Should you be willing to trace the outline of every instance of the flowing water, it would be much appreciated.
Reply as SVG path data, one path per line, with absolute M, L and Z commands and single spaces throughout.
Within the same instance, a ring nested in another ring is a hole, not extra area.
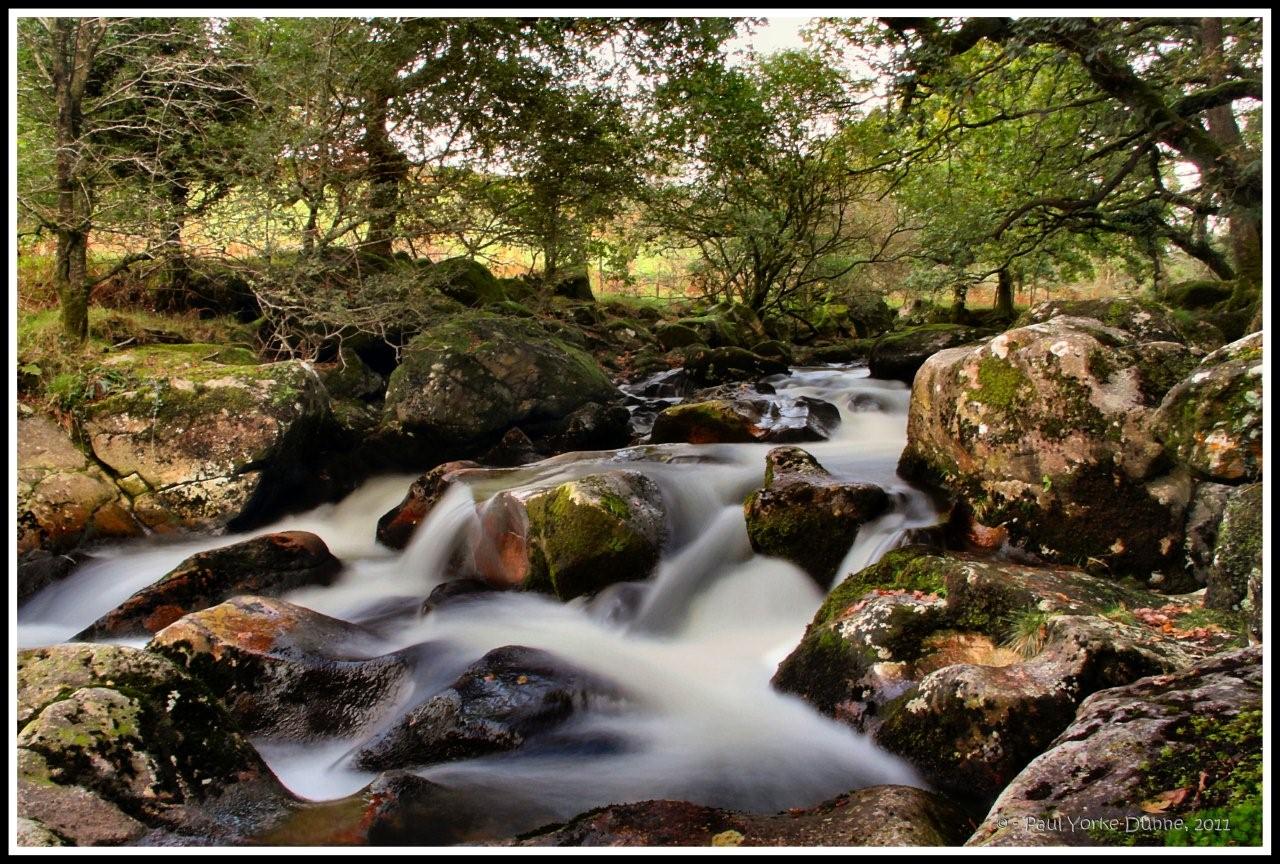
M 742 515 L 742 499 L 762 482 L 766 444 L 684 445 L 567 454 L 516 469 L 493 471 L 445 494 L 403 552 L 390 551 L 374 542 L 376 519 L 401 500 L 413 476 L 373 479 L 344 500 L 254 531 L 308 530 L 322 537 L 346 567 L 335 585 L 292 590 L 283 599 L 373 629 L 384 652 L 429 643 L 432 662 L 419 665 L 414 689 L 388 708 L 383 728 L 491 649 L 509 644 L 541 648 L 623 687 L 627 699 L 581 710 L 544 745 L 535 740 L 514 752 L 417 769 L 418 774 L 452 788 L 527 800 L 540 816 L 565 818 L 599 805 L 663 797 L 763 812 L 814 804 L 853 788 L 887 782 L 920 785 L 906 764 L 768 683 L 779 661 L 794 648 L 822 598 L 822 591 L 795 566 L 751 552 Z M 628 583 L 567 603 L 530 593 L 489 593 L 454 602 L 422 618 L 416 610 L 433 587 L 444 581 L 452 548 L 476 520 L 476 503 L 501 490 L 547 486 L 584 474 L 623 467 L 643 472 L 659 485 L 668 514 L 668 540 L 656 573 L 643 583 Z M 896 477 L 895 464 L 904 444 L 909 391 L 902 385 L 868 378 L 864 367 L 801 369 L 770 379 L 781 397 L 813 396 L 837 404 L 843 421 L 830 441 L 802 444 L 836 477 L 878 483 L 892 495 L 894 509 L 861 529 L 840 570 L 842 575 L 872 563 L 916 526 L 932 524 L 937 515 L 927 498 Z M 99 551 L 70 577 L 38 594 L 19 611 L 19 645 L 26 648 L 65 640 L 195 552 L 227 544 L 233 537 L 208 537 L 181 543 L 135 544 Z M 354 769 L 350 757 L 363 739 L 300 744 L 255 741 L 282 781 L 298 795 L 317 800 L 336 799 L 362 788 L 374 775 Z

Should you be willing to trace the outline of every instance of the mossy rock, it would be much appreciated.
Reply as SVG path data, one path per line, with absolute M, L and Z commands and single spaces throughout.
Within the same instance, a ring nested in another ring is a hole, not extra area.
M 703 335 L 691 327 L 678 323 L 665 323 L 656 327 L 654 333 L 663 350 L 668 350 L 695 345 L 706 341 Z
M 799 566 L 824 588 L 829 585 L 839 564 L 856 539 L 859 527 L 889 509 L 889 498 L 882 488 L 871 484 L 838 482 L 807 452 L 793 447 L 780 447 L 770 451 L 766 457 L 765 486 L 749 495 L 744 504 L 747 532 L 753 549 L 763 554 L 784 558 Z
M 638 472 L 616 471 L 579 478 L 535 495 L 527 501 L 529 565 L 524 587 L 555 594 L 561 601 L 597 591 L 611 584 L 647 578 L 657 563 L 666 531 L 661 494 L 653 480 Z
M 1188 280 L 1168 287 L 1163 293 L 1162 299 L 1170 306 L 1185 310 L 1201 310 L 1209 308 L 1229 299 L 1232 295 L 1234 287 L 1232 283 L 1215 280 Z
M 943 350 L 974 341 L 982 334 L 976 329 L 956 324 L 928 324 L 889 334 L 877 340 L 870 351 L 869 364 L 871 377 L 903 381 L 910 384 L 917 371 L 929 357 Z
M 243 783 L 257 783 L 264 811 L 270 809 L 269 797 L 284 798 L 284 792 L 211 691 L 163 657 L 123 646 L 73 644 L 22 652 L 18 656 L 19 714 L 18 746 L 24 767 L 19 780 L 19 814 L 40 820 L 72 842 L 102 842 L 103 819 L 128 831 L 128 823 L 103 808 L 113 807 L 146 826 L 176 827 L 199 818 L 188 810 Z M 78 813 L 83 822 L 68 821 Z
M 510 425 L 562 417 L 587 402 L 612 402 L 619 394 L 594 358 L 550 334 L 535 321 L 478 313 L 457 316 L 418 335 L 406 348 L 403 361 L 391 376 L 386 397 L 387 418 L 406 431 L 424 436 L 440 445 L 455 446 L 494 440 Z
M 1154 419 L 1154 430 L 1173 460 L 1185 466 L 1200 478 L 1231 483 L 1252 482 L 1261 479 L 1263 462 L 1263 385 L 1265 377 L 1263 334 L 1259 332 L 1232 343 L 1212 353 L 1166 394 Z
M 1070 726 L 1008 785 L 967 844 L 973 846 L 1073 846 L 1260 845 L 1262 841 L 1262 651 L 1257 647 L 1214 656 L 1180 673 L 1144 678 L 1129 685 L 1097 692 L 1083 702 Z M 1074 814 L 1088 814 L 1091 823 L 1082 826 Z
M 1263 573 L 1263 484 L 1253 484 L 1236 490 L 1228 497 L 1217 533 L 1212 564 L 1204 604 L 1207 608 L 1247 612 L 1260 623 L 1261 609 L 1251 599 L 1250 584 L 1255 583 L 1261 588 Z
M 461 257 L 456 257 L 443 260 L 431 266 L 428 271 L 430 282 L 436 285 L 442 294 L 464 305 L 475 307 L 503 301 L 508 299 L 504 286 L 485 266 L 472 259 Z
M 1194 320 L 1182 317 L 1160 303 L 1145 298 L 1113 298 L 1109 299 L 1075 300 L 1059 299 L 1041 302 L 1019 317 L 1014 326 L 1021 327 L 1044 323 L 1061 316 L 1094 319 L 1109 327 L 1127 332 L 1137 342 L 1172 342 L 1212 349 L 1218 345 L 1205 342 L 1213 339 L 1213 335 L 1198 328 Z
M 1161 573 L 1180 580 L 1183 514 L 1192 493 L 1189 478 L 1177 472 L 1169 475 L 1163 446 L 1154 438 L 1154 417 L 1165 387 L 1189 364 L 1189 350 L 1174 343 L 1136 343 L 1130 334 L 1089 319 L 1058 317 L 1048 322 L 1010 330 L 978 346 L 954 348 L 934 355 L 921 368 L 914 383 L 908 421 L 908 442 L 898 467 L 905 476 L 946 489 L 959 496 L 982 526 L 1007 529 L 1011 541 L 1052 562 L 1091 567 L 1117 575 Z M 1169 581 L 1165 587 L 1191 587 Z

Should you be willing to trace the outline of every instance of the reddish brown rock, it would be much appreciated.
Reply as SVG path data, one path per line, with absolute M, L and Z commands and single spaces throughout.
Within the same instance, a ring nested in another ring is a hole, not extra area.
M 379 519 L 377 529 L 377 538 L 380 543 L 394 549 L 402 549 L 406 547 L 418 527 L 449 488 L 472 469 L 482 469 L 476 462 L 462 460 L 441 464 L 420 477 L 411 486 L 403 501 Z
M 266 535 L 192 556 L 152 585 L 136 593 L 76 637 L 90 639 L 155 633 L 185 615 L 242 594 L 273 596 L 304 585 L 329 585 L 341 569 L 341 562 L 332 555 L 321 538 L 308 532 L 291 531 Z

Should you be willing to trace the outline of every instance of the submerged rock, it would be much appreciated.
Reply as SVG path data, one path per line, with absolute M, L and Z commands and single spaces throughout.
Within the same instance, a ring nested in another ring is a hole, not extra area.
M 494 439 L 510 426 L 562 417 L 588 402 L 612 402 L 618 393 L 594 359 L 583 351 L 550 334 L 534 320 L 473 313 L 450 318 L 417 336 L 405 349 L 403 362 L 391 375 L 386 398 L 387 419 L 399 430 L 423 438 L 426 444 L 455 449 Z
M 1265 376 L 1263 334 L 1259 332 L 1223 347 L 1208 356 L 1164 397 L 1154 418 L 1155 434 L 1175 461 L 1186 466 L 1199 478 L 1228 483 L 1255 482 L 1261 479 L 1263 464 L 1263 385 Z
M 38 551 L 54 554 L 66 552 L 89 541 L 137 536 L 145 530 L 133 515 L 129 498 L 99 466 L 91 462 L 64 431 L 49 418 L 37 414 L 17 420 L 17 540 L 19 553 Z M 34 592 L 34 588 L 20 590 L 20 600 Z
M 713 808 L 682 801 L 662 800 L 607 806 L 584 813 L 563 825 L 549 826 L 502 845 L 526 846 L 595 847 L 641 846 L 656 847 L 680 846 L 689 847 L 734 846 L 754 847 L 805 846 L 958 846 L 968 828 L 964 816 L 939 796 L 907 786 L 873 786 L 842 795 L 814 807 L 793 809 L 781 814 L 765 815 Z
M 300 360 L 258 365 L 246 352 L 206 345 L 171 345 L 140 348 L 111 355 L 101 363 L 100 376 L 114 383 L 108 395 L 84 406 L 83 432 L 95 458 L 113 472 L 131 497 L 134 516 L 152 530 L 180 528 L 208 531 L 254 523 L 282 506 L 284 496 L 296 488 L 309 455 L 313 455 L 329 414 L 327 392 L 313 368 Z
M 787 559 L 801 567 L 823 587 L 829 585 L 839 564 L 854 542 L 859 527 L 887 510 L 890 500 L 882 488 L 871 484 L 843 482 L 835 479 L 807 452 L 795 447 L 781 447 L 770 450 L 766 457 L 765 487 L 748 496 L 744 505 L 748 536 L 754 551 Z
M 1262 844 L 1262 650 L 1257 647 L 1215 656 L 1186 671 L 1141 679 L 1126 686 L 1100 691 L 1084 701 L 1070 726 L 1007 786 L 967 845 L 984 846 L 1028 846 L 1163 845 L 1179 832 L 1182 845 L 1202 845 L 1230 837 L 1242 845 Z M 1211 819 L 1197 831 L 1193 826 L 1197 815 Z M 1179 817 L 1187 830 L 1169 829 Z
M 983 526 L 1007 529 L 1010 542 L 1046 560 L 1125 574 L 1180 573 L 1183 517 L 1192 492 L 1186 473 L 1168 473 L 1162 445 L 1153 436 L 1154 411 L 1167 389 L 1182 376 L 1192 359 L 1185 347 L 1168 343 L 1135 343 L 1130 335 L 1090 319 L 1056 318 L 1048 322 L 1011 330 L 977 347 L 951 349 L 932 356 L 919 371 L 912 390 L 907 443 L 898 468 L 902 474 L 955 492 Z M 1184 580 L 1164 582 L 1166 588 L 1190 587 Z
M 216 840 L 243 832 L 286 803 L 288 796 L 210 691 L 169 661 L 148 652 L 121 646 L 69 644 L 19 653 L 18 813 L 73 845 L 116 845 L 135 841 L 154 828 L 198 833 Z M 243 795 L 251 786 L 258 812 L 235 821 L 219 809 L 218 801 L 233 792 Z
M 613 688 L 544 651 L 517 646 L 508 646 L 488 652 L 446 689 L 413 708 L 389 730 L 356 753 L 355 764 L 362 770 L 381 770 L 433 764 L 519 748 L 529 738 L 552 729 L 592 701 L 618 698 Z
M 318 536 L 301 530 L 266 535 L 191 556 L 153 584 L 137 592 L 77 636 L 84 639 L 145 635 L 157 632 L 190 612 L 198 611 L 240 594 L 273 596 L 304 585 L 330 585 L 343 566 Z
M 302 741 L 356 733 L 368 727 L 408 684 L 412 658 L 404 653 L 377 656 L 381 642 L 363 628 L 276 599 L 244 596 L 183 617 L 156 634 L 147 648 L 171 659 L 217 692 L 245 732 L 273 739 Z

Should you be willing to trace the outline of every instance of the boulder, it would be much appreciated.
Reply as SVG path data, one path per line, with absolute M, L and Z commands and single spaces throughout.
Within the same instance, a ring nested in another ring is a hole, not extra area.
M 982 331 L 956 324 L 939 323 L 923 325 L 881 337 L 871 348 L 869 358 L 870 377 L 903 381 L 910 384 L 918 371 L 927 359 L 940 351 L 972 342 L 980 337 Z
M 478 463 L 463 460 L 445 463 L 437 466 L 414 481 L 402 502 L 381 516 L 377 524 L 377 541 L 393 549 L 402 549 L 406 547 L 417 528 L 427 517 L 436 504 L 449 488 L 473 471 L 483 470 Z
M 387 420 L 396 428 L 439 447 L 456 449 L 495 439 L 510 426 L 563 417 L 588 402 L 612 403 L 618 393 L 598 365 L 588 354 L 547 333 L 536 321 L 478 313 L 454 317 L 427 330 L 408 343 L 402 364 L 391 375 L 386 398 Z
M 979 809 L 989 804 L 1001 787 L 1071 721 L 1078 703 L 1090 693 L 1156 672 L 1186 667 L 1208 650 L 1199 642 L 1132 619 L 1126 609 L 1150 609 L 1160 595 L 1123 587 L 1079 571 L 1062 568 L 1035 568 L 914 547 L 893 551 L 833 589 L 795 651 L 782 662 L 772 682 L 778 689 L 797 694 L 824 713 L 876 738 L 879 744 L 913 762 L 932 785 Z
M 151 635 L 189 613 L 201 610 L 240 594 L 275 596 L 303 585 L 330 585 L 343 566 L 319 537 L 308 532 L 292 531 L 265 535 L 191 556 L 153 584 L 137 592 L 75 637 L 88 640 Z
M 48 554 L 62 553 L 95 539 L 110 539 L 137 536 L 145 530 L 134 517 L 129 498 L 99 466 L 90 461 L 59 426 L 46 416 L 35 414 L 17 420 L 17 487 L 18 553 L 23 554 L 41 550 Z M 33 591 L 29 587 L 18 599 L 24 599 Z
M 1172 459 L 1190 469 L 1198 478 L 1227 483 L 1256 482 L 1261 479 L 1263 463 L 1263 385 L 1265 374 L 1262 333 L 1258 332 L 1221 348 L 1203 359 L 1193 371 L 1165 395 L 1154 418 L 1154 434 L 1164 445 Z
M 654 330 L 654 334 L 658 342 L 664 351 L 705 343 L 703 336 L 697 331 L 686 325 L 675 322 L 659 324 Z
M 1212 340 L 1219 336 L 1211 327 L 1208 331 L 1189 323 L 1183 323 L 1161 304 L 1139 298 L 1111 298 L 1107 299 L 1055 299 L 1044 301 L 1034 306 L 1021 316 L 1014 326 L 1021 327 L 1047 322 L 1058 317 L 1089 318 L 1129 334 L 1138 342 L 1171 342 L 1206 348 L 1216 347 Z
M 379 641 L 365 629 L 273 598 L 243 596 L 186 616 L 155 634 L 147 648 L 171 659 L 218 693 L 234 718 L 247 733 L 278 740 L 302 741 L 354 734 L 367 728 L 409 686 L 412 658 L 404 653 L 377 656 Z
M 1184 556 L 1185 569 L 1202 585 L 1207 585 L 1213 574 L 1213 558 L 1219 530 L 1228 499 L 1232 496 L 1233 487 L 1223 484 L 1205 482 L 1197 484 L 1187 515 L 1185 525 Z
M 959 845 L 968 824 L 963 814 L 937 795 L 913 787 L 884 785 L 849 792 L 814 807 L 790 809 L 784 813 L 765 815 L 713 808 L 682 801 L 648 801 L 602 807 L 577 816 L 566 824 L 549 826 L 500 845 L 577 847 L 634 846 L 657 847 L 828 847 L 833 846 L 918 847 Z
M 382 376 L 370 368 L 354 350 L 344 347 L 339 350 L 338 358 L 323 364 L 316 364 L 315 368 L 330 397 L 336 400 L 371 400 L 380 398 L 385 391 L 386 383 Z
M 696 386 L 706 386 L 784 373 L 788 368 L 786 361 L 775 356 L 762 356 L 744 348 L 733 346 L 694 349 L 686 361 L 684 368 L 689 381 Z
M 595 298 L 591 288 L 589 274 L 584 266 L 558 276 L 552 286 L 552 292 L 554 296 L 567 298 L 573 300 L 594 303 Z
M 806 630 L 799 646 L 782 662 L 772 681 L 777 689 L 799 695 L 822 712 L 863 731 L 873 731 L 883 718 L 882 708 L 925 674 L 955 662 L 980 662 L 990 665 L 1007 665 L 1027 658 L 999 647 L 1018 635 L 1017 624 L 1031 625 L 1033 640 L 1020 645 L 1034 653 L 1043 646 L 1042 629 L 1052 615 L 1097 615 L 1121 609 L 1159 606 L 1160 595 L 1132 589 L 1071 568 L 1031 567 L 958 553 L 940 553 L 922 545 L 887 552 L 879 562 L 849 576 L 832 589 Z
M 588 402 L 564 417 L 553 421 L 526 425 L 525 430 L 533 440 L 538 451 L 547 456 L 574 451 L 617 449 L 624 446 L 630 441 L 630 413 L 622 405 Z
M 205 686 L 162 657 L 124 646 L 65 644 L 18 654 L 18 813 L 75 845 L 116 845 L 135 841 L 152 828 L 196 831 L 214 836 L 246 831 L 289 798 L 215 697 Z M 260 808 L 256 814 L 241 814 L 238 826 L 218 816 L 216 800 L 252 786 Z
M 747 442 L 781 443 L 826 440 L 840 423 L 839 408 L 814 397 L 795 397 L 777 396 L 749 390 L 740 390 L 729 398 L 715 398 L 666 407 L 656 415 L 650 435 L 650 443 L 724 443 Z
M 829 585 L 841 561 L 851 548 L 860 526 L 886 511 L 889 506 L 889 496 L 874 484 L 843 482 L 833 477 L 806 451 L 793 447 L 778 447 L 766 455 L 765 485 L 747 498 L 743 506 L 752 549 L 763 554 L 784 558 L 798 565 L 824 588 Z
M 1184 347 L 1170 343 L 1136 343 L 1128 334 L 1089 319 L 1061 318 L 1005 332 L 978 346 L 951 349 L 934 355 L 922 367 L 912 388 L 907 444 L 898 467 L 903 476 L 953 491 L 982 526 L 1006 529 L 1012 543 L 1043 559 L 1145 578 L 1151 574 L 1180 573 L 1184 511 L 1191 497 L 1191 482 L 1184 472 L 1164 473 L 1169 465 L 1152 431 L 1156 405 L 1193 359 Z M 1164 581 L 1167 588 L 1190 587 L 1184 582 Z
M 86 557 L 83 553 L 60 554 L 52 554 L 42 548 L 19 554 L 17 562 L 17 601 L 21 604 L 48 585 L 61 580 L 71 573 Z
M 1262 844 L 1262 651 L 1256 647 L 1214 656 L 1194 667 L 1177 673 L 1145 678 L 1125 686 L 1097 692 L 1083 702 L 1073 722 L 1007 786 L 967 844 L 979 846 L 1215 845 L 1231 842 L 1241 845 Z
M 471 758 L 521 747 L 527 739 L 555 727 L 593 700 L 617 698 L 610 687 L 544 651 L 517 646 L 508 646 L 488 652 L 447 688 L 414 707 L 392 727 L 357 752 L 354 763 L 362 770 L 396 769 Z
M 134 516 L 154 531 L 181 528 L 206 531 L 247 526 L 275 514 L 297 488 L 302 472 L 312 475 L 304 460 L 315 453 L 317 440 L 328 419 L 328 399 L 323 385 L 311 365 L 295 361 L 256 365 L 241 352 L 199 344 L 146 347 L 111 355 L 98 367 L 97 377 L 109 394 L 83 406 L 83 433 L 95 459 L 111 471 L 131 497 Z
M 486 267 L 475 260 L 463 257 L 455 257 L 438 261 L 427 269 L 428 281 L 447 297 L 465 305 L 472 307 L 501 302 L 507 299 L 507 293 L 503 285 Z

